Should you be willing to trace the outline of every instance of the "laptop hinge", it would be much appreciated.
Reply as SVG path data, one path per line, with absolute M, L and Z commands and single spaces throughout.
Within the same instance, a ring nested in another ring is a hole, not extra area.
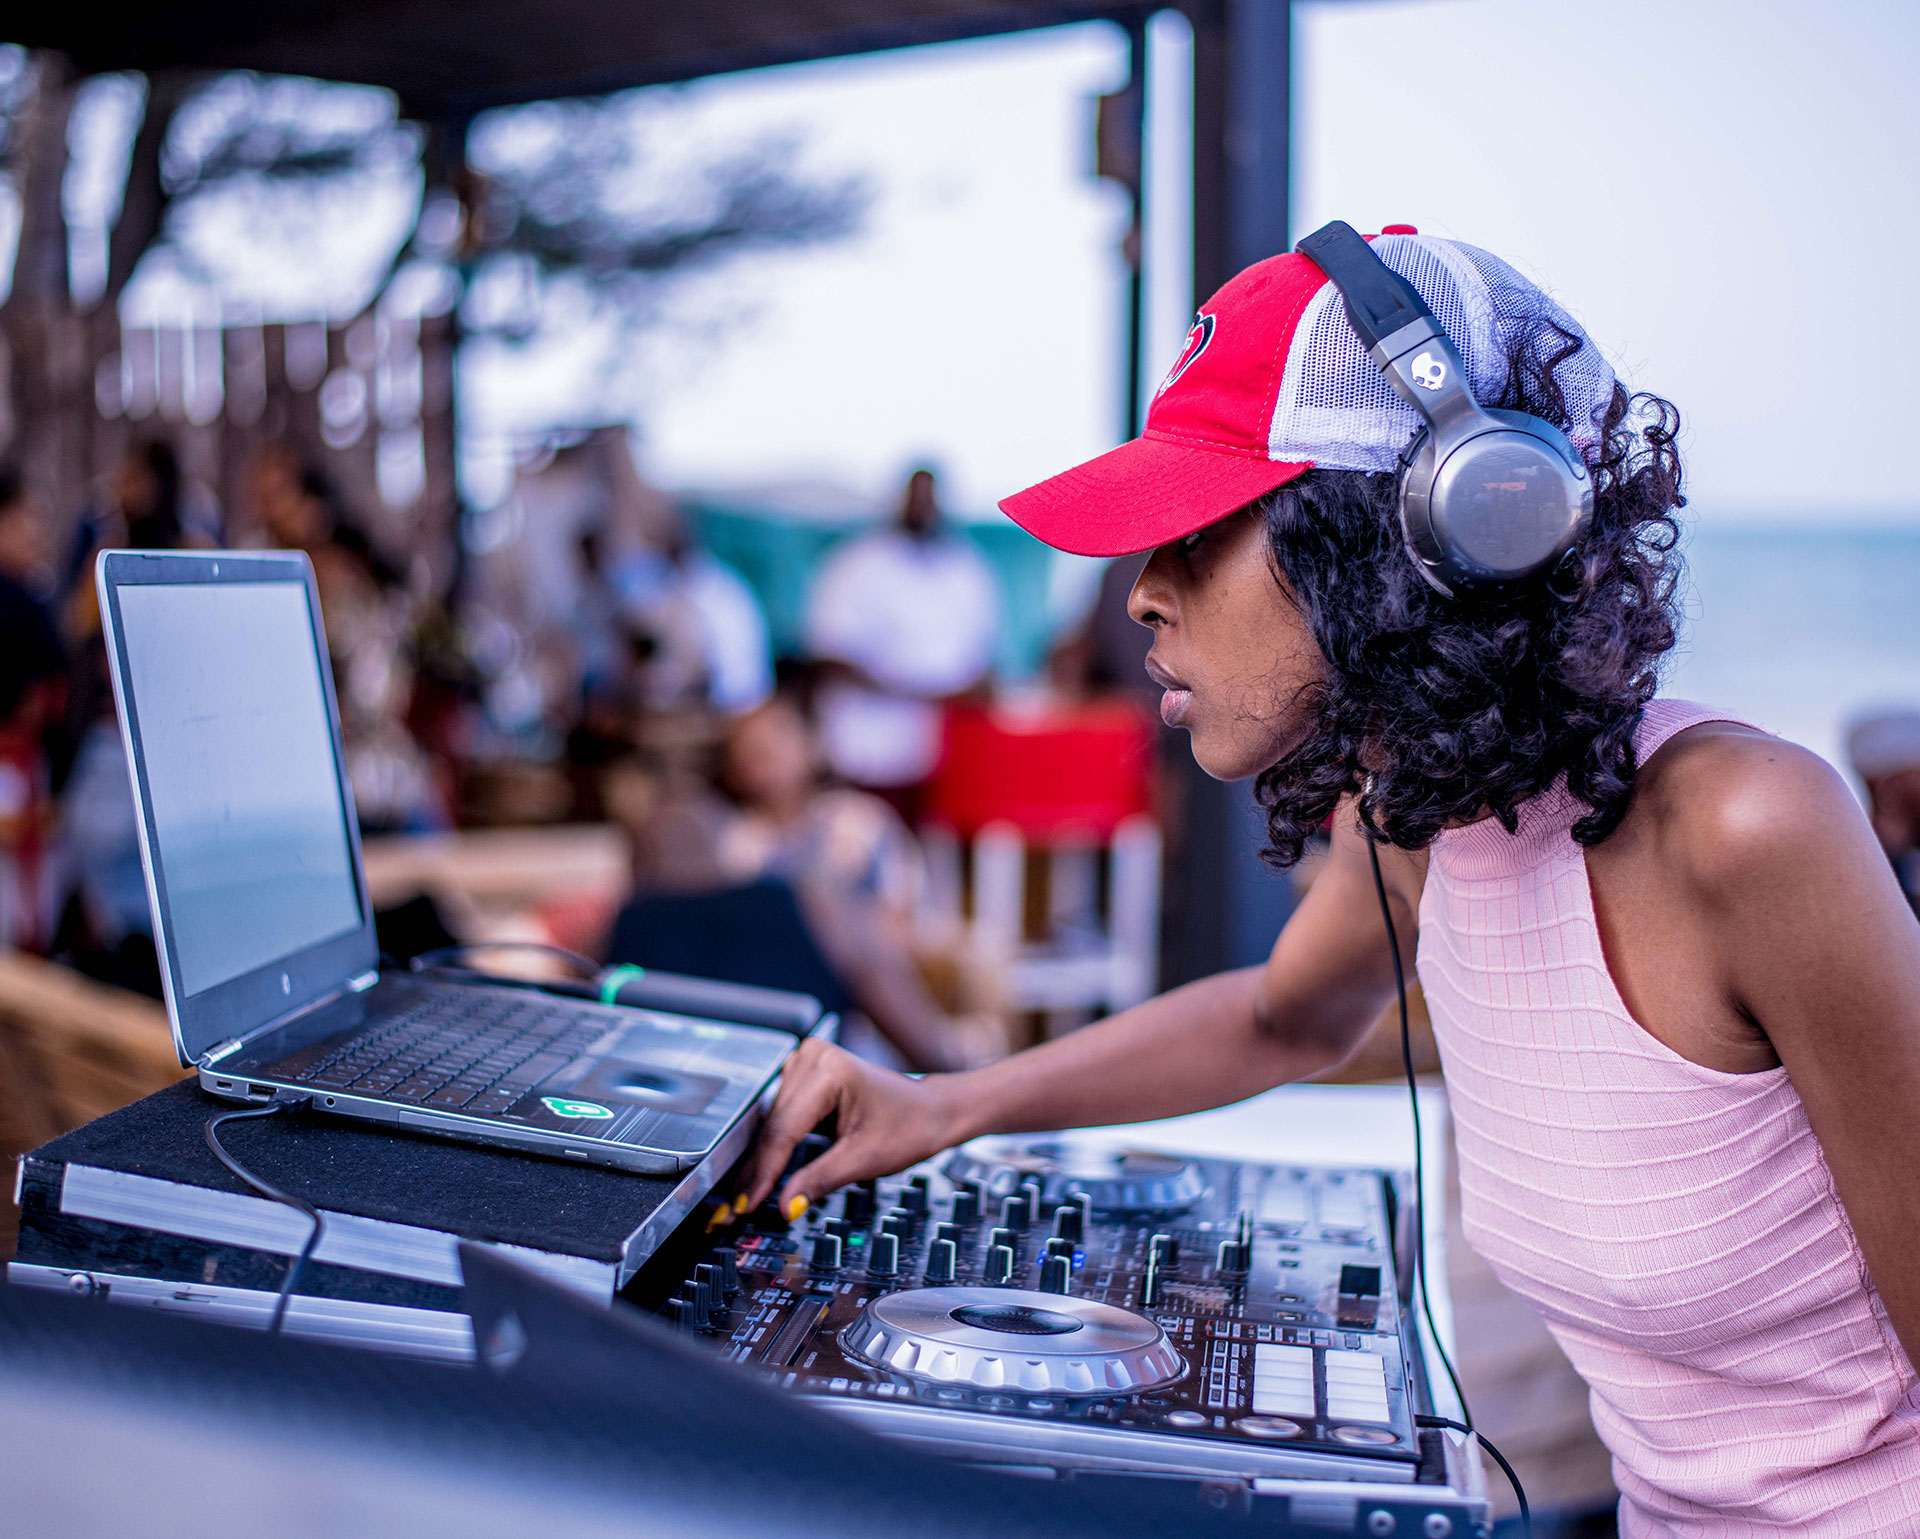
M 196 1067 L 210 1067 L 242 1048 L 343 997 L 347 990 L 341 988 L 268 1022 L 244 1035 L 218 1044 L 196 1060 Z M 348 985 L 359 992 L 357 979 Z

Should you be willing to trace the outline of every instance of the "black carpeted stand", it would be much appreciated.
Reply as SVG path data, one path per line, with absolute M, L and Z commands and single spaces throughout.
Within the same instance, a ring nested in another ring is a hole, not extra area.
M 644 1176 L 360 1126 L 308 1114 L 229 1124 L 220 1136 L 237 1158 L 272 1184 L 300 1194 L 324 1210 L 435 1229 L 467 1238 L 619 1263 L 629 1238 L 672 1197 L 680 1178 Z M 231 1106 L 184 1081 L 49 1142 L 25 1156 L 30 1181 L 71 1164 L 122 1172 L 245 1195 L 249 1189 L 223 1169 L 205 1145 L 201 1129 L 208 1117 Z
M 394 1310 L 455 1314 L 463 1308 L 453 1246 L 458 1239 L 512 1248 L 588 1296 L 608 1300 L 677 1229 L 700 1230 L 711 1184 L 726 1172 L 711 1167 L 672 1178 L 638 1175 L 352 1124 L 303 1112 L 225 1125 L 221 1138 L 235 1157 L 269 1183 L 313 1202 L 330 1222 L 319 1253 L 301 1274 L 295 1299 L 319 1299 L 358 1313 L 354 1321 L 319 1322 L 296 1305 L 292 1329 L 402 1348 L 423 1321 Z M 11 1280 L 179 1309 L 204 1304 L 209 1318 L 272 1297 L 287 1272 L 289 1223 L 303 1242 L 305 1221 L 255 1195 L 217 1162 L 202 1138 L 207 1118 L 229 1107 L 186 1080 L 31 1151 L 21 1159 L 21 1227 Z M 400 1334 L 382 1336 L 395 1320 Z

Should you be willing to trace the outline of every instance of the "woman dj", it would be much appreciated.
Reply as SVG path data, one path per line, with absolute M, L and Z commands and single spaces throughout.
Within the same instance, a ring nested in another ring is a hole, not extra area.
M 1331 815 L 1332 857 L 1263 965 L 1207 978 L 989 1068 L 913 1081 L 810 1041 L 791 1064 L 742 1195 L 763 1202 L 802 1136 L 834 1113 L 839 1140 L 779 1190 L 790 1217 L 842 1184 L 897 1170 L 974 1136 L 1168 1117 L 1228 1103 L 1339 1063 L 1393 997 L 1395 969 L 1380 910 L 1417 966 L 1449 1081 L 1466 1235 L 1506 1284 L 1536 1306 L 1591 1388 L 1595 1424 L 1614 1455 L 1625 1534 L 1920 1534 L 1920 936 L 1858 804 L 1815 755 L 1711 710 L 1656 696 L 1658 660 L 1673 647 L 1680 467 L 1671 406 L 1624 390 L 1582 329 L 1534 286 L 1486 252 L 1397 228 L 1368 243 L 1333 225 L 1293 253 L 1248 268 L 1206 305 L 1138 440 L 1008 500 L 1008 514 L 1050 544 L 1087 554 L 1152 550 L 1130 610 L 1155 636 L 1147 667 L 1203 769 L 1222 780 L 1255 776 L 1274 861 L 1287 865 Z M 1515 458 L 1472 461 L 1469 439 L 1502 429 Z

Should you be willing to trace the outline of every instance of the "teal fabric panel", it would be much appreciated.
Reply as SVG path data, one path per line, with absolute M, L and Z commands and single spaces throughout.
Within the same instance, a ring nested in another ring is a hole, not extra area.
M 870 521 L 832 521 L 783 517 L 770 512 L 695 502 L 685 508 L 699 540 L 714 556 L 738 571 L 757 595 L 767 618 L 775 655 L 800 653 L 807 595 L 813 574 L 832 546 L 874 527 Z M 1051 641 L 1047 602 L 1053 552 L 1010 521 L 999 520 L 987 523 L 954 522 L 949 526 L 979 546 L 999 580 L 1003 610 L 996 669 L 1003 681 L 1029 678 L 1040 669 Z

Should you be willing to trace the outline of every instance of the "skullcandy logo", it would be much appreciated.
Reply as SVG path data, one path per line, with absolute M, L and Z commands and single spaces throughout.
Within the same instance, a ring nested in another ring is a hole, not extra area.
M 1417 384 L 1430 391 L 1438 391 L 1445 381 L 1447 372 L 1445 363 L 1430 352 L 1423 352 L 1416 356 L 1410 367 L 1410 373 Z
M 1155 393 L 1156 399 L 1175 383 L 1206 349 L 1214 334 L 1216 324 L 1215 315 L 1202 312 L 1188 331 L 1180 356 Z

